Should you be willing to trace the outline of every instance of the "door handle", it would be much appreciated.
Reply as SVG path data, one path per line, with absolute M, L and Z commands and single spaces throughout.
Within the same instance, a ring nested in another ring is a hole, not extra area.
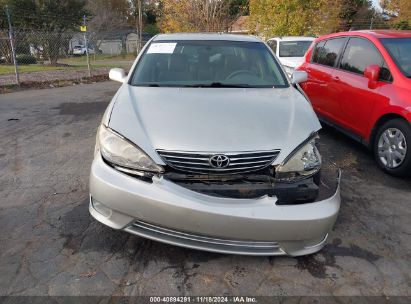
M 338 76 L 334 76 L 332 79 L 336 82 L 340 82 L 341 80 Z

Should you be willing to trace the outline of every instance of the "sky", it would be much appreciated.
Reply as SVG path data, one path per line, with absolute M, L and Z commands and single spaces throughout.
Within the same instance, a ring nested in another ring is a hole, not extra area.
M 381 8 L 379 4 L 379 0 L 372 0 L 373 4 L 376 8 L 381 9 Z

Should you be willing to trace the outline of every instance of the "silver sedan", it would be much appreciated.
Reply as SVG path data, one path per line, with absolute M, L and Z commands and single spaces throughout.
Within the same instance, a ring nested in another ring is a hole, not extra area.
M 335 221 L 340 207 L 339 172 L 323 164 L 318 148 L 318 132 L 321 126 L 309 102 L 297 85 L 307 79 L 305 72 L 295 72 L 289 80 L 272 51 L 258 37 L 212 34 L 165 34 L 154 37 L 141 52 L 127 77 L 122 69 L 110 70 L 110 78 L 123 83 L 106 111 L 99 129 L 90 177 L 90 212 L 95 219 L 115 229 L 119 229 L 153 240 L 191 248 L 224 253 L 258 255 L 301 255 L 313 253 L 322 248 Z

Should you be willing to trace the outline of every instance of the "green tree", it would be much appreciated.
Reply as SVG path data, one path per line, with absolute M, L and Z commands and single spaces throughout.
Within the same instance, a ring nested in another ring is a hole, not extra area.
M 47 0 L 2 0 L 2 6 L 8 5 L 10 11 L 13 19 L 13 26 L 16 28 L 23 28 L 26 30 L 34 30 L 43 33 L 35 37 L 41 45 L 46 56 L 52 65 L 56 65 L 58 58 L 63 47 L 64 35 L 67 31 L 77 29 L 82 22 L 83 16 L 88 14 L 85 8 L 85 0 L 61 0 L 57 1 Z
M 236 17 L 243 15 L 249 15 L 249 1 L 247 0 L 231 0 L 229 4 L 229 15 L 235 18 Z
M 250 0 L 249 4 L 250 14 L 250 25 L 261 35 L 267 38 L 271 36 L 300 35 L 315 35 L 323 32 L 327 29 L 335 26 L 334 23 L 338 12 L 339 2 L 335 0 L 278 0 L 274 1 L 270 0 Z
M 155 34 L 159 33 L 160 30 L 157 23 L 158 16 L 160 12 L 160 8 L 159 3 L 158 1 L 152 1 L 154 0 L 150 1 L 146 1 L 144 4 L 143 11 L 143 28 L 144 32 L 151 34 Z
M 370 0 L 345 0 L 341 2 L 340 14 L 339 12 L 338 16 L 340 23 L 340 30 L 344 30 L 346 31 L 352 29 L 363 29 L 370 28 L 372 20 L 377 14 L 373 8 L 372 4 Z

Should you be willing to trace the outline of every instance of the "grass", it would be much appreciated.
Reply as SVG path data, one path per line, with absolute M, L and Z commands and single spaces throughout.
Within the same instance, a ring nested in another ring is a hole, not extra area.
M 136 57 L 135 55 L 131 54 L 119 55 L 99 54 L 91 54 L 89 56 L 90 58 L 90 62 L 97 61 L 102 61 L 106 60 L 113 61 L 133 61 Z M 60 62 L 69 64 L 71 62 L 75 63 L 82 62 L 86 63 L 87 59 L 87 57 L 83 55 L 84 56 L 77 56 L 64 59 L 58 61 Z
M 87 65 L 82 63 L 69 66 L 71 65 L 65 66 L 53 66 L 40 64 L 24 65 L 19 65 L 18 68 L 19 73 L 28 73 L 44 71 L 68 70 L 87 69 Z M 111 63 L 105 64 L 102 62 L 95 63 L 91 62 L 91 69 L 96 68 L 106 68 L 123 67 L 127 67 L 131 64 L 115 64 Z M 0 64 L 0 75 L 14 74 L 15 70 L 14 65 L 4 65 Z M 69 62 L 63 61 L 59 61 L 59 63 L 69 64 Z
M 41 64 L 19 65 L 18 69 L 20 73 L 27 73 L 45 71 L 66 70 L 87 69 L 87 60 L 86 56 L 79 56 L 77 57 L 72 57 L 59 59 L 57 63 L 64 65 L 60 66 L 52 66 L 45 64 Z M 119 67 L 128 68 L 131 66 L 131 62 L 135 60 L 136 56 L 132 54 L 119 55 L 99 54 L 90 55 L 90 62 L 91 68 L 106 68 Z M 7 75 L 16 73 L 13 65 L 8 65 L 0 64 L 0 75 Z
M 71 86 L 76 84 L 85 83 L 93 83 L 98 82 L 105 81 L 109 80 L 107 73 L 106 75 L 95 75 L 91 77 L 85 77 L 80 79 L 62 80 L 49 80 L 38 82 L 35 81 L 21 82 L 20 85 L 12 84 L 4 85 L 0 85 L 0 94 L 4 94 L 22 90 L 29 89 L 41 89 L 53 87 L 58 87 Z
M 49 66 L 41 64 L 34 64 L 32 65 L 22 65 L 18 66 L 18 69 L 20 73 L 26 73 L 42 71 L 59 70 L 65 69 L 68 67 L 60 66 Z M 10 74 L 14 74 L 15 70 L 14 65 L 0 65 L 0 75 Z

